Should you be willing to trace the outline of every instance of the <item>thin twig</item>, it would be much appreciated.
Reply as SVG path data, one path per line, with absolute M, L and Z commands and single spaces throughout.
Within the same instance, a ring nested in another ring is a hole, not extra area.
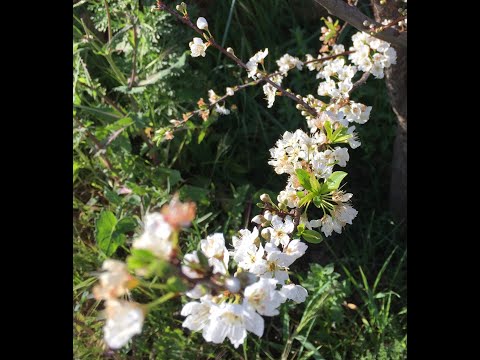
M 270 76 L 266 75 L 259 79 L 268 83 L 275 88 L 280 91 L 281 94 L 291 99 L 302 106 L 308 112 L 316 118 L 319 114 L 313 108 L 303 101 L 301 97 L 299 98 L 294 94 L 284 89 L 280 86 L 271 80 L 270 81 Z M 203 37 L 204 33 L 194 24 L 191 21 L 187 15 L 183 17 L 172 9 L 166 5 L 161 1 L 157 1 L 157 5 L 159 10 L 164 10 L 168 12 L 180 21 L 191 28 L 198 33 Z M 217 49 L 221 52 L 226 56 L 231 59 L 240 67 L 248 71 L 246 64 L 233 54 L 227 51 L 215 41 L 213 37 L 209 37 L 208 42 L 209 44 Z
M 387 29 L 388 28 L 392 27 L 399 23 L 399 22 L 404 20 L 408 17 L 406 16 L 401 16 L 396 19 L 385 25 L 383 25 L 377 28 L 371 29 L 372 32 L 378 33 L 383 31 Z
M 349 95 L 355 90 L 366 82 L 370 75 L 370 72 L 365 72 L 361 77 L 361 78 L 354 83 L 351 90 L 349 91 Z
M 388 28 L 381 32 L 376 33 L 371 31 L 367 26 L 363 25 L 365 21 L 366 23 L 375 25 L 377 27 L 383 26 L 374 20 L 365 15 L 356 7 L 348 4 L 340 0 L 314 0 L 319 4 L 325 8 L 329 13 L 347 22 L 358 30 L 368 33 L 373 36 L 390 43 L 398 47 L 407 47 L 407 34 L 404 32 L 400 32 L 392 28 Z
M 328 56 L 321 58 L 315 59 L 308 61 L 304 62 L 303 65 L 306 65 L 312 63 L 327 61 L 328 60 L 342 56 L 348 55 L 353 53 L 356 51 L 346 51 L 341 53 Z

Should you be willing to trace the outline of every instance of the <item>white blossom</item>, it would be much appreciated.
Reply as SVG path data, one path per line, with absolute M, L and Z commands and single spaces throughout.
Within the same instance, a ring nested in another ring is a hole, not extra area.
M 263 91 L 266 97 L 267 103 L 268 101 L 268 106 L 266 107 L 270 108 L 272 107 L 275 100 L 275 98 L 277 90 L 275 87 L 268 83 L 263 84 Z M 275 75 L 277 76 L 272 76 L 270 79 L 275 83 L 278 85 L 281 85 L 283 78 L 281 75 Z
M 259 236 L 259 233 L 257 228 L 256 227 L 251 231 L 247 229 L 242 229 L 238 231 L 239 236 L 234 236 L 232 237 L 232 241 L 234 248 L 248 247 L 255 243 Z
M 344 167 L 346 166 L 349 159 L 348 149 L 347 148 L 339 147 L 335 147 L 333 152 L 335 159 L 338 163 L 339 166 Z
M 113 349 L 117 349 L 123 346 L 135 335 L 141 333 L 145 314 L 143 310 L 139 304 L 133 302 L 114 300 L 107 300 L 105 306 L 106 322 L 104 328 L 104 339 L 108 346 Z
M 270 233 L 270 241 L 278 246 L 280 244 L 285 245 L 289 243 L 290 237 L 288 234 L 292 233 L 294 229 L 294 224 L 292 218 L 288 215 L 283 219 L 277 215 L 274 215 L 271 222 L 271 227 L 267 228 Z
M 303 63 L 299 58 L 291 56 L 288 53 L 284 55 L 278 60 L 276 62 L 279 67 L 279 71 L 283 74 L 282 75 L 286 76 L 289 70 L 295 68 L 293 67 L 297 67 L 297 69 L 302 70 L 303 64 Z
M 191 51 L 191 55 L 192 57 L 196 57 L 200 56 L 205 57 L 206 55 L 206 51 L 207 47 L 206 43 L 203 42 L 201 38 L 197 37 L 195 37 L 189 44 L 190 49 Z
M 293 284 L 288 284 L 290 285 L 284 285 L 281 290 L 281 293 L 287 298 L 297 303 L 301 303 L 305 301 L 308 294 L 307 290 L 301 286 Z
M 349 59 L 363 72 L 369 72 L 376 77 L 380 79 L 384 77 L 384 69 L 387 68 L 396 63 L 396 50 L 390 46 L 390 44 L 382 40 L 376 38 L 363 32 L 358 32 L 352 36 L 353 45 L 350 49 L 353 53 L 349 55 Z
M 247 69 L 248 77 L 255 79 L 258 71 L 258 63 L 264 62 L 263 61 L 268 54 L 268 48 L 266 48 L 266 49 L 262 51 L 258 51 L 254 56 L 252 56 L 246 64 Z
M 256 313 L 254 309 L 245 304 L 239 305 L 224 302 L 210 310 L 210 323 L 203 333 L 205 340 L 218 344 L 223 342 L 227 337 L 236 349 L 244 342 L 248 331 L 253 333 L 260 337 L 263 335 L 264 327 L 264 321 L 262 317 Z
M 282 257 L 281 256 L 283 266 L 290 266 L 293 262 L 299 258 L 304 255 L 308 247 L 306 244 L 298 239 L 292 239 L 283 250 Z
M 193 252 L 185 254 L 184 259 L 184 264 L 182 264 L 181 269 L 184 275 L 185 275 L 192 279 L 201 278 L 204 276 L 203 272 L 198 271 L 193 267 L 200 264 L 200 262 L 198 256 L 197 251 L 193 251 Z
M 128 273 L 126 264 L 122 261 L 110 259 L 106 259 L 103 263 L 102 268 L 103 272 L 99 275 L 99 280 L 100 284 L 94 287 L 93 292 L 96 299 L 113 299 L 122 296 L 128 292 L 128 284 L 134 278 Z
M 163 259 L 169 259 L 173 249 L 173 245 L 170 237 L 173 231 L 171 225 L 167 222 L 162 214 L 155 212 L 146 215 L 144 223 L 144 233 L 133 241 L 132 247 L 138 249 L 143 249 L 151 251 L 155 255 Z
M 208 24 L 207 20 L 203 17 L 199 17 L 197 20 L 196 24 L 199 29 L 204 30 L 208 28 Z
M 259 314 L 267 316 L 274 316 L 279 314 L 278 306 L 285 301 L 285 297 L 280 292 L 276 290 L 277 280 L 273 279 L 260 278 L 257 282 L 246 287 L 244 291 L 245 299 Z
M 352 220 L 355 218 L 358 213 L 358 211 L 354 209 L 351 205 L 344 203 L 340 204 L 337 204 L 334 209 L 332 216 L 342 223 L 345 223 L 352 224 Z
M 343 224 L 336 219 L 329 215 L 325 215 L 321 220 L 321 226 L 322 224 L 321 230 L 325 235 L 327 237 L 331 235 L 333 231 L 334 231 L 340 234 L 342 231 Z
M 184 305 L 181 311 L 181 315 L 186 317 L 182 324 L 182 326 L 187 328 L 192 331 L 198 331 L 203 330 L 204 335 L 210 322 L 210 314 L 211 310 L 217 306 L 217 305 L 212 302 L 210 296 L 206 295 L 201 298 L 200 302 L 196 301 L 189 302 Z

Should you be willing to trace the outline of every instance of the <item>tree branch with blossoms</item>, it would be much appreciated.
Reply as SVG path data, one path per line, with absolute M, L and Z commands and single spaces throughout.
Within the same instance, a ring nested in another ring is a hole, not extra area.
M 288 176 L 285 188 L 279 193 L 275 203 L 267 193 L 260 196 L 260 213 L 252 218 L 253 227 L 238 230 L 229 244 L 222 233 L 212 233 L 199 241 L 198 249 L 183 255 L 180 242 L 180 232 L 194 221 L 197 207 L 192 202 L 182 203 L 176 196 L 159 211 L 145 214 L 142 233 L 135 237 L 126 263 L 116 260 L 107 259 L 93 292 L 96 299 L 105 301 L 105 316 L 104 339 L 111 348 L 120 348 L 141 331 L 146 313 L 155 307 L 181 294 L 189 298 L 181 310 L 181 315 L 185 317 L 182 326 L 192 331 L 200 331 L 207 342 L 221 344 L 228 338 L 235 348 L 243 344 L 249 332 L 261 337 L 264 332 L 264 317 L 278 316 L 280 305 L 288 301 L 303 303 L 308 295 L 307 290 L 290 279 L 289 271 L 292 264 L 304 255 L 308 248 L 307 243 L 319 243 L 334 232 L 341 234 L 346 225 L 352 223 L 358 213 L 351 204 L 352 194 L 345 191 L 342 182 L 348 174 L 344 171 L 338 171 L 336 167 L 345 168 L 350 158 L 347 146 L 354 149 L 361 145 L 352 123 L 361 125 L 369 120 L 372 107 L 352 101 L 349 94 L 370 77 L 383 78 L 385 69 L 396 62 L 396 52 L 388 43 L 361 31 L 352 36 L 353 44 L 347 52 L 342 44 L 336 44 L 338 23 L 325 18 L 327 27 L 322 36 L 323 45 L 316 58 L 307 53 L 304 61 L 287 53 L 276 61 L 279 70 L 271 73 L 257 69 L 259 64 L 263 67 L 269 48 L 258 51 L 244 64 L 230 48 L 225 49 L 217 44 L 209 30 L 207 20 L 200 16 L 195 26 L 191 21 L 184 3 L 177 6 L 177 13 L 158 0 L 158 9 L 166 11 L 201 35 L 207 42 L 196 36 L 189 44 L 192 57 L 205 57 L 207 48 L 213 46 L 237 63 L 254 80 L 226 89 L 225 96 L 219 96 L 209 89 L 209 105 L 199 101 L 200 109 L 184 115 L 183 123 L 196 113 L 203 117 L 213 109 L 226 116 L 230 111 L 220 104 L 239 90 L 262 83 L 268 109 L 272 107 L 278 94 L 291 98 L 306 121 L 309 130 L 285 131 L 270 150 L 269 163 L 277 174 Z M 318 98 L 311 94 L 303 97 L 284 89 L 281 84 L 291 70 L 316 72 Z M 165 282 L 156 286 L 166 293 L 149 304 L 143 305 L 122 298 L 135 288 L 149 285 L 142 278 L 160 279 Z M 311 208 L 316 208 L 323 216 L 317 217 Z M 182 122 L 175 119 L 174 126 L 180 126 Z
M 400 32 L 390 26 L 381 27 L 383 25 L 376 22 L 376 21 L 363 14 L 357 7 L 349 5 L 349 4 L 341 0 L 314 0 L 319 4 L 326 9 L 331 14 L 347 22 L 360 31 L 364 31 L 369 32 L 370 35 L 382 40 L 390 43 L 396 46 L 405 47 L 407 46 L 407 32 Z M 370 25 L 381 30 L 379 31 L 371 31 Z
M 280 86 L 276 83 L 271 80 L 268 74 L 261 76 L 261 81 L 265 81 L 276 89 L 280 91 L 282 95 L 286 96 L 305 108 L 305 110 L 312 114 L 314 116 L 318 115 L 314 109 L 300 99 L 294 94 L 290 92 L 285 90 Z M 192 23 L 186 12 L 183 17 L 176 12 L 161 1 L 157 1 L 157 5 L 159 10 L 163 10 L 168 12 L 183 23 L 191 28 L 198 33 L 205 37 L 205 34 L 199 27 Z M 228 51 L 220 45 L 214 40 L 213 35 L 206 38 L 208 40 L 208 44 L 214 47 L 231 59 L 236 62 L 238 66 L 248 71 L 249 67 L 232 52 Z

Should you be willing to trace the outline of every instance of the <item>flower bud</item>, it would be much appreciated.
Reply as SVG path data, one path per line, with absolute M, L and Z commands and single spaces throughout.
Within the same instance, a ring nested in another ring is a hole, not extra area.
M 233 48 L 229 47 L 226 49 L 227 52 L 233 55 L 235 55 L 234 52 Z
M 269 241 L 271 236 L 270 231 L 270 229 L 268 228 L 266 228 L 261 231 L 261 235 L 265 240 Z
M 248 272 L 242 272 L 237 274 L 236 278 L 238 278 L 240 282 L 242 288 L 245 288 L 250 285 L 256 282 L 258 278 L 255 274 Z
M 230 278 L 228 278 L 225 280 L 225 284 L 224 284 L 227 289 L 228 290 L 232 293 L 237 293 L 240 291 L 241 285 L 240 280 L 234 277 Z
M 266 212 L 265 210 L 263 217 L 264 215 L 264 217 L 267 221 L 271 221 L 273 216 L 274 215 L 270 212 L 272 211 L 267 210 Z
M 207 20 L 203 17 L 199 17 L 197 20 L 196 24 L 199 29 L 204 30 L 208 28 L 208 24 Z
M 187 6 L 185 2 L 181 2 L 180 4 L 176 6 L 176 10 L 182 13 L 183 14 L 185 14 L 187 11 Z
M 265 193 L 260 196 L 260 200 L 264 202 L 270 203 L 272 202 L 270 196 L 267 194 Z
M 262 215 L 256 215 L 251 221 L 257 224 L 264 224 L 262 223 L 266 222 L 266 220 Z

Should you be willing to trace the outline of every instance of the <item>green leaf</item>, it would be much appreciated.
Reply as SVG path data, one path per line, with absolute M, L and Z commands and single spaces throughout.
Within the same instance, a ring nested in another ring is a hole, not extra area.
M 297 227 L 297 236 L 301 236 L 305 229 L 305 224 L 299 224 Z
M 337 190 L 340 185 L 340 184 L 343 179 L 347 174 L 346 172 L 341 171 L 337 171 L 332 173 L 322 186 L 320 192 L 322 194 L 331 192 L 332 191 Z
M 339 137 L 335 138 L 335 141 L 333 142 L 338 143 L 347 143 L 348 141 L 352 136 L 351 134 L 345 134 L 347 135 L 337 136 Z
M 295 171 L 298 179 L 301 185 L 306 189 L 310 191 L 312 191 L 312 187 L 310 183 L 310 173 L 302 169 L 296 169 Z
M 173 276 L 167 279 L 167 288 L 169 291 L 178 292 L 182 292 L 187 290 L 187 288 L 183 281 L 177 276 Z
M 112 242 L 112 236 L 116 226 L 117 220 L 114 214 L 110 211 L 105 211 L 105 210 L 101 212 L 99 217 L 96 222 L 96 239 L 99 249 L 103 251 L 107 256 L 111 256 L 115 251 L 118 246 L 119 245 Z
M 154 254 L 150 251 L 145 249 L 131 249 L 132 253 L 130 256 L 128 256 L 126 261 L 129 269 L 132 270 L 148 267 L 156 258 Z
M 110 121 L 119 119 L 123 118 L 123 115 L 118 112 L 117 110 L 113 110 L 105 106 L 99 106 L 95 108 L 81 105 L 74 105 L 75 108 L 78 108 L 83 110 L 102 120 Z
M 129 88 L 129 86 L 120 86 L 113 88 L 113 90 L 124 94 L 134 94 L 143 93 L 146 89 L 146 87 L 144 86 L 136 86 Z
M 163 181 L 159 181 L 157 185 L 165 184 L 169 181 L 170 187 L 176 186 L 175 185 L 182 180 L 181 174 L 178 170 L 163 167 L 159 167 L 155 169 L 155 173 L 156 177 L 157 177 Z
M 318 194 L 320 190 L 321 186 L 318 180 L 312 172 L 310 175 L 310 184 L 312 189 L 311 191 L 316 194 Z
M 126 218 L 123 218 L 116 224 L 114 234 L 116 233 L 120 234 L 124 234 L 128 232 L 134 231 L 137 225 L 137 223 L 133 218 L 129 217 L 124 217 Z
M 314 243 L 317 244 L 323 241 L 323 237 L 320 232 L 318 232 L 314 230 L 307 230 L 309 229 L 305 230 L 304 231 L 302 235 L 302 236 L 304 240 L 310 243 Z
M 139 81 L 138 85 L 141 86 L 145 86 L 154 84 L 163 78 L 170 75 L 174 69 L 178 69 L 182 68 L 185 64 L 187 56 L 187 52 L 184 52 L 173 65 L 166 69 L 163 69 L 158 72 L 154 74 L 149 76 L 144 80 Z
M 111 211 L 102 211 L 96 223 L 96 239 L 99 249 L 103 251 L 108 256 L 114 254 L 118 247 L 122 245 L 126 242 L 126 238 L 125 233 L 135 230 L 137 224 L 133 218 L 123 218 L 119 222 Z
M 313 193 L 308 193 L 306 196 L 301 199 L 298 205 L 298 207 L 301 207 L 305 205 L 306 204 L 308 205 L 312 200 L 315 196 L 315 194 Z
M 198 136 L 197 143 L 200 144 L 202 142 L 206 135 L 207 131 L 207 129 L 202 129 L 199 134 Z
M 210 266 L 208 260 L 208 259 L 204 253 L 200 250 L 197 250 L 197 254 L 200 264 L 203 268 L 209 268 Z
M 326 121 L 324 124 L 324 127 L 327 133 L 327 136 L 328 140 L 332 141 L 332 129 L 330 121 Z
M 317 196 L 313 198 L 313 202 L 314 204 L 317 208 L 321 208 L 322 200 L 323 199 L 319 196 Z
M 181 200 L 191 200 L 196 202 L 200 204 L 208 206 L 210 204 L 210 200 L 208 199 L 209 191 L 208 189 L 203 188 L 195 186 L 188 185 L 184 185 L 179 191 Z

